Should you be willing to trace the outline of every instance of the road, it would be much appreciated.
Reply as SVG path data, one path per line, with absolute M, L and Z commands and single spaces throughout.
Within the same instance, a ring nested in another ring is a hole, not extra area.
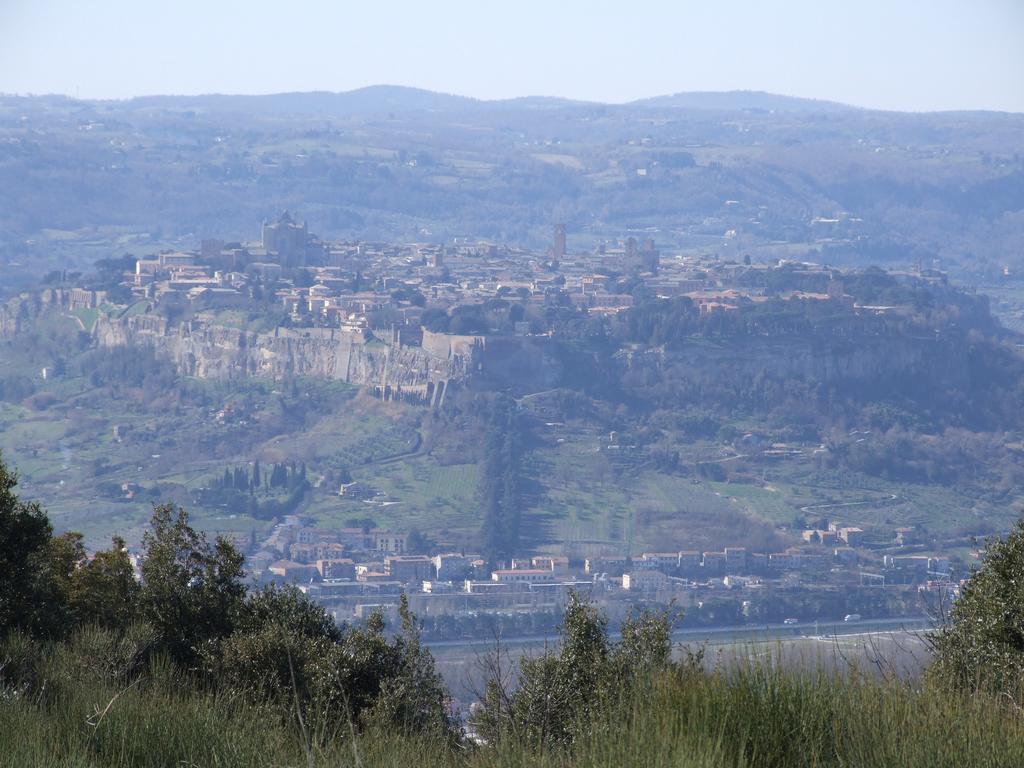
M 899 497 L 895 494 L 888 494 L 879 498 L 854 501 L 812 505 L 801 507 L 800 511 L 805 513 L 830 509 L 873 504 L 890 503 L 896 501 Z
M 780 623 L 734 626 L 679 628 L 672 633 L 672 640 L 677 643 L 699 643 L 703 641 L 719 643 L 795 639 L 803 637 L 822 637 L 828 635 L 844 635 L 848 636 L 884 633 L 917 632 L 931 627 L 931 620 L 925 617 L 899 617 L 880 619 L 863 619 L 849 622 L 839 621 L 820 622 L 802 621 L 794 625 Z M 437 649 L 467 647 L 485 648 L 494 646 L 494 637 L 476 639 L 438 640 L 424 640 L 427 646 Z M 557 641 L 556 635 L 534 636 L 501 637 L 501 643 L 505 646 L 549 645 Z

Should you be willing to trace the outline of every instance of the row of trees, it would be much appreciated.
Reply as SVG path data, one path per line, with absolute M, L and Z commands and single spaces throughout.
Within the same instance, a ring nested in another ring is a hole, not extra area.
M 251 470 L 246 465 L 233 468 L 225 468 L 223 476 L 214 480 L 210 487 L 214 489 L 232 489 L 242 491 L 253 491 L 279 489 L 293 490 L 307 482 L 305 463 L 298 466 L 294 463 L 274 463 L 269 473 L 264 474 L 257 459 L 253 464 Z
M 453 308 L 450 314 L 443 308 L 433 307 L 427 309 L 423 312 L 421 321 L 424 327 L 431 331 L 464 335 L 481 334 L 487 333 L 489 329 L 489 324 L 482 305 L 460 305 Z
M 523 429 L 516 405 L 510 398 L 502 397 L 490 402 L 483 441 L 479 487 L 479 500 L 482 515 L 481 534 L 484 555 L 491 562 L 507 560 L 516 553 L 520 545 L 523 499 L 522 487 Z
M 293 513 L 300 505 L 311 487 L 306 476 L 306 469 L 304 463 L 297 469 L 294 462 L 290 465 L 275 463 L 269 473 L 263 473 L 257 460 L 251 470 L 245 466 L 225 469 L 222 477 L 216 478 L 208 486 L 195 492 L 194 497 L 198 503 L 208 506 L 220 506 L 235 514 L 244 514 L 257 519 L 269 520 Z M 285 492 L 286 496 L 280 497 L 280 492 Z M 262 496 L 258 497 L 256 492 L 262 492 Z

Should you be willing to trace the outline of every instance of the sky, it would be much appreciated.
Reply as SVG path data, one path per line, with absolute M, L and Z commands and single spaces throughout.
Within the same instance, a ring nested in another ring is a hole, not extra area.
M 122 98 L 154 94 L 265 93 L 317 90 L 342 91 L 375 84 L 405 85 L 486 99 L 541 95 L 614 102 L 685 91 L 760 90 L 892 110 L 987 109 L 1024 112 L 1024 0 L 515 0 L 286 0 L 0 0 L 0 93 L 60 93 L 83 98 Z

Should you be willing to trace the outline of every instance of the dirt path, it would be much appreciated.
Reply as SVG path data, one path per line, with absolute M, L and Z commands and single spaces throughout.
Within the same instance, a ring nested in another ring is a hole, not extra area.
M 883 503 L 890 504 L 900 498 L 895 494 L 888 494 L 880 498 L 846 502 L 810 505 L 799 508 L 801 512 L 811 512 L 830 509 L 856 506 L 873 505 Z

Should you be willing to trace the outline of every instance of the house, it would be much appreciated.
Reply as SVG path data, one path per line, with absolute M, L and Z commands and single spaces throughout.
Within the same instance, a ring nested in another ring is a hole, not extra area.
M 288 554 L 291 560 L 301 563 L 307 564 L 315 562 L 318 558 L 318 546 L 313 543 L 299 543 L 297 542 L 290 545 L 288 549 Z
M 553 581 L 552 572 L 544 569 L 527 569 L 501 569 L 493 571 L 491 577 L 493 582 L 513 584 L 522 584 L 526 585 L 536 583 L 549 582 Z
M 433 561 L 430 557 L 421 555 L 409 556 L 396 555 L 386 557 L 384 561 L 386 573 L 394 580 L 406 583 L 421 582 L 434 578 L 435 568 Z
M 465 578 L 473 572 L 472 559 L 464 555 L 452 553 L 444 553 L 433 556 L 433 562 L 437 581 L 452 581 Z
M 465 592 L 472 594 L 492 594 L 496 592 L 500 593 L 510 591 L 515 585 L 506 581 L 498 581 L 494 580 L 492 575 L 492 580 L 488 581 L 478 580 L 466 580 L 464 583 Z
M 668 583 L 668 577 L 663 573 L 657 570 L 644 570 L 642 571 L 633 571 L 623 574 L 622 581 L 622 588 L 629 591 L 650 592 L 654 592 L 665 587 Z
M 593 575 L 599 573 L 607 573 L 611 575 L 621 575 L 626 566 L 627 558 L 623 557 L 603 556 L 605 557 L 588 558 L 585 562 L 585 572 L 589 575 Z
M 768 566 L 777 570 L 821 570 L 826 566 L 827 562 L 824 556 L 795 547 L 791 547 L 780 553 L 773 553 L 768 555 Z
M 391 554 L 403 554 L 406 548 L 407 538 L 407 534 L 400 534 L 385 530 L 379 529 L 375 529 L 370 532 L 373 538 L 373 549 L 379 552 L 383 552 Z
M 423 593 L 428 594 L 456 594 L 462 591 L 463 585 L 453 581 L 443 580 L 423 580 L 421 588 Z
M 838 540 L 838 535 L 836 531 L 812 529 L 802 531 L 801 536 L 803 541 L 810 544 L 820 544 L 828 546 L 834 546 Z
M 360 528 L 344 528 L 336 532 L 336 541 L 346 548 L 357 551 L 365 551 L 375 549 L 374 538 L 372 534 Z
M 533 557 L 531 561 L 531 567 L 537 569 L 548 570 L 555 574 L 566 575 L 569 570 L 569 561 L 568 557 L 563 556 L 545 555 Z
M 356 575 L 354 562 L 350 559 L 346 558 L 340 559 L 320 559 L 316 561 L 315 566 L 322 579 L 331 579 L 354 580 Z
M 702 566 L 707 574 L 718 574 L 724 571 L 726 562 L 726 556 L 724 551 L 720 552 L 715 552 L 705 551 L 702 557 Z
M 697 551 L 682 551 L 678 553 L 678 567 L 681 571 L 688 572 L 692 572 L 698 569 L 701 565 L 701 553 Z
M 365 570 L 357 570 L 356 580 L 360 582 L 371 584 L 376 583 L 382 583 L 394 581 L 393 577 L 389 574 L 383 571 Z
M 371 499 L 380 494 L 378 490 L 372 486 L 364 482 L 358 481 L 353 481 L 341 485 L 338 494 L 343 497 L 355 499 Z
M 845 527 L 837 529 L 837 534 L 839 539 L 845 542 L 848 546 L 855 547 L 863 543 L 865 537 L 865 533 L 860 527 Z
M 673 573 L 679 568 L 679 552 L 670 552 L 668 553 L 643 553 L 639 562 L 649 563 L 652 570 L 657 570 L 663 573 Z
M 279 578 L 284 581 L 292 583 L 306 583 L 320 579 L 320 574 L 315 566 L 288 560 L 280 560 L 271 564 L 268 569 L 269 573 Z
M 316 545 L 316 551 L 317 559 L 330 560 L 339 560 L 345 557 L 347 550 L 345 546 L 337 542 L 322 542 Z
M 739 573 L 745 571 L 747 567 L 747 552 L 746 548 L 740 547 L 726 547 L 724 551 L 725 565 L 727 570 L 732 573 Z

